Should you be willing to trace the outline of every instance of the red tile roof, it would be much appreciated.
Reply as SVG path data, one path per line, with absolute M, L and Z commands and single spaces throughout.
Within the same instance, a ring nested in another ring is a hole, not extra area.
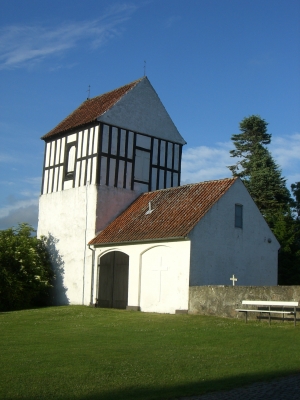
M 185 238 L 198 222 L 221 197 L 238 178 L 229 178 L 220 180 L 208 181 L 195 184 L 190 184 L 179 187 L 166 189 L 145 193 L 139 197 L 118 217 L 94 238 L 89 244 L 96 245 L 101 245 L 111 243 L 118 243 L 171 238 Z M 149 201 L 153 210 L 148 216 L 146 213 L 149 208 Z
M 115 104 L 129 91 L 140 82 L 143 78 L 137 80 L 112 91 L 106 93 L 96 97 L 89 99 L 85 101 L 74 111 L 61 122 L 53 129 L 41 138 L 44 139 L 65 131 L 69 130 L 94 121 L 100 116 L 111 108 Z

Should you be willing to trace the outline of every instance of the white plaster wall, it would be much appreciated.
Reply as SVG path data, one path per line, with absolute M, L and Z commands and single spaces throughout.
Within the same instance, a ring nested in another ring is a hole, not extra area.
M 189 235 L 191 242 L 191 263 L 190 286 L 213 285 L 231 285 L 230 277 L 234 274 L 238 280 L 235 285 L 252 285 L 256 286 L 265 285 L 277 285 L 277 261 L 279 244 L 241 181 L 237 180 L 225 194 L 200 221 Z M 243 229 L 235 228 L 235 203 L 243 204 Z M 272 243 L 267 243 L 270 238 Z
M 55 290 L 56 304 L 83 304 L 88 305 L 90 302 L 92 253 L 86 245 L 95 235 L 95 222 L 97 191 L 97 187 L 93 185 L 92 186 L 80 187 L 49 194 L 41 195 L 39 202 L 38 236 L 43 235 L 47 237 L 52 236 L 56 242 L 51 248 L 53 256 L 57 252 L 61 258 L 63 264 L 59 267 L 63 268 L 62 281 L 59 272 Z M 59 268 L 58 262 L 54 262 L 54 269 Z M 61 285 L 63 284 L 66 288 L 65 295 Z
M 129 264 L 128 305 L 138 307 L 145 312 L 175 313 L 175 310 L 188 310 L 189 288 L 190 240 L 182 241 L 158 243 L 146 243 L 96 248 L 96 260 L 101 263 L 101 256 L 110 251 L 121 251 L 129 255 Z M 95 268 L 94 277 L 94 302 L 96 301 L 97 295 L 97 268 Z
M 105 185 L 101 185 L 97 187 L 97 194 L 96 217 L 96 233 L 98 233 L 102 230 L 111 222 L 123 211 L 141 194 L 141 191 L 135 191 L 127 189 L 113 187 L 109 187 Z M 91 241 L 95 235 L 89 238 Z
M 58 269 L 58 261 L 53 262 L 55 270 L 59 276 L 54 292 L 56 304 L 90 304 L 91 284 L 92 253 L 86 244 L 95 237 L 96 233 L 102 230 L 137 198 L 141 192 L 104 186 L 89 185 L 84 187 L 70 188 L 60 192 L 45 194 L 40 197 L 39 206 L 38 236 L 54 237 L 55 247 L 51 246 L 52 254 L 57 254 L 61 257 L 63 273 L 61 278 Z M 62 282 L 66 290 L 65 295 L 62 286 Z
M 97 119 L 100 121 L 138 132 L 147 134 L 167 140 L 182 144 L 186 143 L 178 131 L 154 89 L 147 78 L 144 78 L 131 90 L 125 95 L 109 110 Z

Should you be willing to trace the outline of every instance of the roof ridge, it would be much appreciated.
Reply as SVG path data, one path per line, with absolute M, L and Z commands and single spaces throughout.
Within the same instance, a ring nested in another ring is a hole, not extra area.
M 189 186 L 193 186 L 206 183 L 216 182 L 228 180 L 235 180 L 239 178 L 237 177 L 230 177 L 228 178 L 224 178 L 208 180 L 199 182 L 191 183 L 184 184 L 184 185 L 167 188 L 154 190 L 149 192 L 142 193 L 142 196 L 144 196 L 148 194 L 153 193 L 165 191 L 175 190 Z
M 134 86 L 130 87 L 126 93 L 123 96 L 129 91 L 138 83 L 144 79 L 146 77 L 142 77 L 138 79 L 121 86 L 98 95 L 91 98 L 88 98 L 81 103 L 82 104 L 88 101 L 96 99 L 105 95 L 107 95 L 115 91 L 122 89 L 124 87 L 135 84 Z
M 200 220 L 220 199 L 232 186 L 238 178 L 235 177 L 206 181 L 197 183 L 149 192 L 142 194 L 135 200 L 113 221 L 101 232 L 93 239 L 88 244 L 104 245 L 106 243 L 136 241 L 141 241 L 150 239 L 155 240 L 159 238 L 172 238 L 187 237 Z M 148 213 L 148 202 L 153 202 L 153 212 Z
M 52 129 L 43 135 L 41 139 L 45 139 L 60 133 L 69 131 L 72 129 L 83 126 L 96 120 L 100 116 L 107 112 L 111 108 L 122 98 L 139 83 L 147 77 L 143 77 L 136 80 L 121 86 L 105 93 L 103 93 L 90 99 L 85 100 L 70 113 Z M 100 99 L 103 98 L 103 101 Z

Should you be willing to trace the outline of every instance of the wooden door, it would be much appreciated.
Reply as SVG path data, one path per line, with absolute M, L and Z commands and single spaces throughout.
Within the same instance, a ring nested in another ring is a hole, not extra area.
M 100 260 L 99 288 L 98 299 L 98 306 L 105 308 L 113 308 L 126 309 L 128 301 L 128 285 L 129 263 L 129 256 L 124 253 L 117 251 L 106 253 Z

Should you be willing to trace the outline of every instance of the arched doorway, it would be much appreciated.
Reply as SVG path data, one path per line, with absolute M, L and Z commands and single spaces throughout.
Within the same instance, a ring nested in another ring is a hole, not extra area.
M 123 252 L 117 251 L 107 253 L 100 258 L 99 284 L 98 297 L 98 307 L 107 308 L 111 308 L 126 309 L 128 302 L 128 286 L 129 264 L 129 256 Z

